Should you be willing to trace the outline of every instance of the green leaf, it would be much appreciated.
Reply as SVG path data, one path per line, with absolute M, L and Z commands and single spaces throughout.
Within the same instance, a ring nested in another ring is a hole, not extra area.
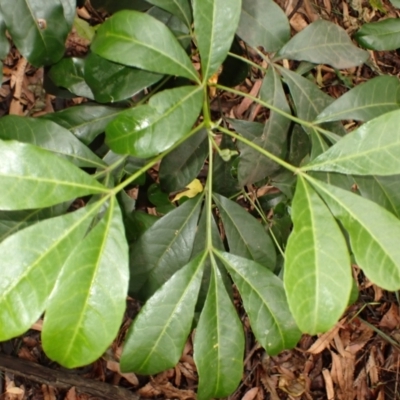
M 148 0 L 148 2 L 161 8 L 167 11 L 181 19 L 189 28 L 192 21 L 191 8 L 189 0 Z
M 92 91 L 86 82 L 84 76 L 85 60 L 80 58 L 63 58 L 49 70 L 49 76 L 50 78 L 56 86 L 65 88 L 77 96 L 85 97 L 89 99 L 95 99 Z
M 177 271 L 182 267 L 187 264 L 190 258 L 192 251 L 201 204 L 202 196 L 198 196 L 185 202 L 184 204 L 167 214 L 154 223 L 149 229 L 142 234 L 137 242 L 133 244 L 130 250 L 130 267 L 131 271 L 130 286 L 130 292 L 134 294 L 136 298 L 147 299 Z
M 269 235 L 267 234 L 263 225 L 240 206 L 234 202 L 220 195 L 213 194 L 213 197 L 218 207 L 220 212 L 231 253 L 246 258 L 253 260 L 264 266 L 271 270 L 275 270 L 276 256 L 274 245 Z
M 126 9 L 143 11 L 149 8 L 150 4 L 143 0 L 120 0 L 116 3 L 115 0 L 91 0 L 91 4 L 95 9 L 99 9 L 107 11 L 111 13 L 117 12 L 117 11 Z
M 239 384 L 242 376 L 244 347 L 244 337 L 243 328 L 236 311 L 226 290 L 217 267 L 213 265 L 210 285 L 206 301 L 197 326 L 194 342 L 194 358 L 199 376 L 199 385 L 197 395 L 198 400 L 208 400 L 215 397 L 225 397 L 231 394 Z
M 43 221 L 20 231 L 4 240 L 0 245 L 0 255 L 2 262 L 2 267 L 0 271 L 0 341 L 4 341 L 24 333 L 40 316 L 43 312 L 59 273 L 66 259 L 85 235 L 91 221 L 91 214 L 86 206 L 75 212 Z
M 191 61 L 173 34 L 165 25 L 149 15 L 140 12 L 124 10 L 115 14 L 104 23 L 99 29 L 91 47 L 93 51 L 102 57 L 114 62 L 147 70 L 152 72 L 171 75 L 176 75 L 188 78 L 194 81 L 199 82 L 198 74 L 192 65 Z
M 280 167 L 279 165 L 262 154 L 246 145 L 239 144 L 240 156 L 238 171 L 238 179 L 241 186 L 251 184 L 261 180 L 277 171 Z M 287 136 L 291 121 L 285 117 L 272 111 L 271 110 L 269 118 L 263 127 L 262 134 L 254 138 L 252 142 L 257 145 L 282 159 L 285 158 L 287 150 Z M 291 112 L 282 85 L 280 77 L 271 66 L 266 72 L 260 92 L 261 99 L 290 114 Z M 233 127 L 240 133 L 242 132 L 237 129 L 233 123 Z
M 390 2 L 394 7 L 399 8 L 400 8 L 400 0 L 390 0 Z
M 302 168 L 303 170 L 340 172 L 345 174 L 366 175 L 389 175 L 400 174 L 400 159 L 398 156 L 400 149 L 400 132 L 398 128 L 400 124 L 400 110 L 396 110 L 385 114 L 366 123 L 357 129 L 348 134 L 325 152 L 315 159 L 310 163 Z
M 364 24 L 354 36 L 355 40 L 362 46 L 368 49 L 382 51 L 395 50 L 400 47 L 400 22 L 399 18 L 390 18 L 376 22 Z
M 309 185 L 299 176 L 292 206 L 292 216 L 294 227 L 287 244 L 284 271 L 284 283 L 290 309 L 301 331 L 313 335 L 329 330 L 341 316 L 348 304 L 352 286 L 351 264 L 346 243 L 341 231 L 326 205 Z
M 57 280 L 56 285 L 50 297 L 44 320 L 42 336 L 43 347 L 47 355 L 53 360 L 68 368 L 73 368 L 91 363 L 100 357 L 105 351 L 117 334 L 126 305 L 126 297 L 129 277 L 128 260 L 128 246 L 126 241 L 121 212 L 115 197 L 112 197 L 107 211 L 101 220 L 75 248 L 67 260 Z
M 253 333 L 258 341 L 265 349 L 269 355 L 275 355 L 284 350 L 295 346 L 301 337 L 301 333 L 297 327 L 290 312 L 282 282 L 277 276 L 259 264 L 253 261 L 227 253 L 219 253 L 223 261 L 239 291 L 246 311 L 249 317 Z
M 75 29 L 78 36 L 90 42 L 92 41 L 95 34 L 95 27 L 91 26 L 88 22 L 83 19 L 79 18 L 76 14 L 73 25 Z
M 194 20 L 194 26 L 195 36 L 201 59 L 202 73 L 202 77 L 203 81 L 207 81 L 218 69 L 225 59 L 233 41 L 234 37 L 239 21 L 240 14 L 241 0 L 192 0 Z
M 242 0 L 242 10 L 239 25 L 236 33 L 246 42 L 253 47 L 263 46 L 266 52 L 273 52 L 279 50 L 290 38 L 290 27 L 288 19 L 282 9 L 272 0 Z
M 203 166 L 208 153 L 207 131 L 203 129 L 189 138 L 177 148 L 162 159 L 159 170 L 159 175 L 161 186 L 166 192 L 171 192 L 183 189 L 196 178 Z
M 397 217 L 400 218 L 400 192 L 398 189 L 400 186 L 400 175 L 386 176 L 377 176 L 354 176 L 353 178 L 362 197 L 366 198 L 383 207 L 392 213 Z
M 279 70 L 283 76 L 287 85 L 288 85 L 296 110 L 297 116 L 301 119 L 311 122 L 314 121 L 318 114 L 330 105 L 334 100 L 320 89 L 316 84 L 296 73 L 280 67 Z M 332 132 L 334 132 L 342 136 L 346 133 L 341 123 L 337 122 L 329 122 L 322 125 L 322 127 Z M 311 133 L 308 128 L 303 127 L 307 133 Z
M 0 6 L 8 31 L 11 35 L 14 43 L 23 56 L 26 57 L 31 64 L 38 67 L 44 64 L 51 64 L 57 62 L 63 55 L 65 50 L 64 44 L 73 22 L 73 16 L 71 20 L 71 12 L 68 2 L 57 0 L 47 0 L 45 6 L 41 1 L 31 0 L 17 0 L 13 1 L 3 1 Z
M 137 373 L 153 375 L 174 367 L 180 359 L 186 341 L 191 329 L 195 307 L 202 277 L 205 254 L 201 254 L 191 261 L 168 280 L 145 304 L 128 332 L 121 361 L 121 370 L 126 371 L 133 371 Z
M 90 104 L 84 104 L 65 109 L 54 113 L 49 113 L 40 118 L 42 118 L 51 120 L 69 130 L 81 141 L 85 144 L 89 144 L 94 140 L 96 136 L 105 131 L 107 124 L 124 110 L 120 108 L 101 106 Z
M 0 242 L 20 230 L 43 220 L 63 214 L 67 211 L 70 205 L 70 202 L 65 202 L 48 208 L 32 210 L 12 211 L 0 211 Z
M 29 143 L 45 149 L 64 157 L 79 167 L 104 167 L 105 163 L 98 157 L 86 146 L 79 141 L 74 135 L 64 128 L 50 120 L 17 116 L 15 115 L 8 115 L 0 119 L 0 139 L 5 140 L 17 140 L 20 142 Z
M 85 59 L 84 72 L 84 79 L 92 91 L 96 101 L 102 103 L 112 102 L 117 102 L 134 96 L 146 88 L 159 81 L 163 77 L 161 75 L 111 62 L 93 53 L 92 53 Z
M 190 131 L 199 114 L 203 98 L 203 91 L 201 87 L 191 86 L 184 86 L 177 88 L 163 91 L 153 96 L 147 105 L 143 105 L 127 110 L 110 123 L 106 129 L 107 143 L 112 150 L 118 153 L 127 154 L 142 158 L 148 158 L 166 150 Z
M 62 159 L 48 151 L 29 144 L 25 144 L 13 141 L 0 141 L 0 183 L 1 190 L 0 195 L 0 210 L 16 210 L 46 207 L 84 195 L 100 193 L 107 193 L 107 189 L 90 176 L 67 161 Z
M 400 234 L 400 222 L 393 214 L 371 201 L 337 187 L 313 180 L 312 184 L 327 204 L 333 214 L 341 223 L 349 235 L 351 248 L 358 266 L 362 269 L 369 280 L 386 290 L 394 291 L 400 289 L 400 248 L 398 242 L 398 238 Z
M 340 97 L 318 115 L 315 122 L 319 123 L 327 121 L 332 121 L 350 119 L 362 121 L 367 121 L 383 114 L 400 108 L 400 82 L 398 78 L 394 76 L 379 76 L 369 80 L 365 83 L 357 86 Z
M 278 52 L 277 57 L 295 60 L 308 61 L 317 64 L 327 64 L 337 69 L 343 69 L 357 66 L 365 62 L 369 56 L 367 52 L 354 46 L 346 31 L 338 25 L 329 21 L 320 19 L 312 23 L 296 35 Z
M 1 9 L 0 10 L 0 60 L 3 60 L 7 55 L 9 51 L 10 45 L 8 39 L 6 35 L 6 27 L 3 15 L 2 16 Z M 3 74 L 2 68 L 3 66 L 2 62 L 0 62 L 0 82 L 2 82 Z

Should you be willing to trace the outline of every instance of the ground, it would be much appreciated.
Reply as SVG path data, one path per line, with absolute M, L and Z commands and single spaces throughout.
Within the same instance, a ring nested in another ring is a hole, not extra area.
M 341 400 L 362 399 L 400 399 L 400 322 L 398 293 L 388 293 L 370 283 L 357 267 L 353 266 L 354 275 L 358 283 L 360 294 L 356 303 L 349 307 L 342 319 L 331 331 L 317 337 L 304 335 L 295 349 L 270 357 L 257 344 L 249 328 L 249 324 L 238 299 L 236 304 L 246 330 L 246 350 L 242 384 L 228 399 L 252 400 L 257 399 L 337 399 Z M 128 299 L 127 312 L 118 337 L 109 351 L 100 359 L 86 367 L 70 371 L 60 367 L 46 357 L 42 350 L 40 338 L 41 320 L 23 336 L 0 344 L 0 398 L 5 400 L 34 399 L 64 399 L 68 400 L 157 398 L 186 400 L 195 398 L 197 382 L 196 370 L 192 355 L 192 341 L 188 340 L 179 364 L 175 368 L 154 376 L 148 377 L 120 373 L 117 360 L 125 332 L 140 307 L 134 299 Z M 13 48 L 5 62 L 3 70 L 3 85 L 0 90 L 0 115 L 10 114 L 38 116 L 84 101 L 81 97 L 61 103 L 43 91 L 43 69 L 34 69 Z M 375 21 L 387 16 L 398 17 L 400 13 L 388 3 L 354 1 L 308 0 L 278 0 L 280 5 L 289 17 L 294 34 L 319 17 L 339 24 L 352 34 L 364 23 Z M 380 74 L 400 75 L 399 55 L 395 52 L 370 52 L 371 60 L 367 65 L 342 72 L 353 86 Z M 222 110 L 238 118 L 254 119 L 262 110 L 247 100 L 222 95 Z M 334 98 L 348 90 L 342 85 L 338 85 L 334 71 L 326 67 L 320 67 L 317 82 Z M 75 55 L 87 52 L 87 43 L 72 32 L 67 43 L 67 53 Z M 242 84 L 240 89 L 257 94 L 259 87 L 255 70 L 253 77 Z M 81 18 L 91 18 L 91 8 L 79 9 Z

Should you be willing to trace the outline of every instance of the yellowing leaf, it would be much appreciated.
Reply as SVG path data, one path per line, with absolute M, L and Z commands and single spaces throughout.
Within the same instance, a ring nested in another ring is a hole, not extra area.
M 179 193 L 174 197 L 172 201 L 174 202 L 179 200 L 184 197 L 192 198 L 203 191 L 203 186 L 199 180 L 198 179 L 194 179 L 190 184 L 188 184 L 185 191 Z

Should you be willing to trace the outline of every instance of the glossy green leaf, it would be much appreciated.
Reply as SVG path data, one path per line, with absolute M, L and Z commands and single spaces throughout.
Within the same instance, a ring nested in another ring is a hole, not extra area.
M 84 195 L 100 193 L 107 193 L 107 189 L 90 176 L 67 161 L 62 159 L 48 151 L 32 145 L 11 141 L 0 141 L 0 183 L 2 189 L 0 193 L 0 210 L 16 210 L 46 207 Z
M 191 329 L 195 307 L 202 277 L 205 254 L 201 254 L 191 261 L 168 280 L 145 304 L 136 318 L 128 333 L 121 361 L 121 369 L 125 371 L 133 371 L 137 373 L 152 375 L 174 367 L 180 359 L 186 341 Z
M 389 18 L 376 22 L 363 24 L 354 36 L 355 40 L 362 46 L 368 49 L 382 51 L 395 50 L 400 48 L 400 22 L 399 18 Z
M 240 14 L 241 0 L 192 0 L 194 23 L 194 27 L 196 42 L 200 54 L 202 70 L 202 77 L 205 82 L 216 72 L 225 59 L 233 41 L 234 37 L 239 21 Z
M 288 86 L 295 106 L 297 116 L 301 119 L 311 122 L 314 121 L 318 114 L 330 105 L 334 100 L 320 89 L 316 84 L 296 73 L 283 68 L 278 68 L 284 78 L 285 82 Z M 343 136 L 345 131 L 341 123 L 337 122 L 327 122 L 322 125 L 322 127 L 330 131 Z M 309 133 L 309 129 L 304 127 L 303 128 Z
M 24 228 L 46 219 L 64 214 L 68 209 L 71 202 L 65 202 L 48 208 L 32 210 L 10 211 L 0 211 L 0 242 L 15 233 Z
M 92 91 L 86 82 L 84 76 L 85 60 L 80 58 L 63 58 L 49 70 L 49 74 L 50 78 L 56 86 L 65 88 L 77 96 L 85 97 L 89 99 L 95 99 Z
M 240 144 L 238 146 L 240 150 L 240 159 L 238 169 L 238 179 L 241 186 L 243 186 L 254 183 L 271 175 L 279 169 L 279 165 L 262 154 L 246 145 Z M 288 131 L 291 121 L 285 117 L 272 111 L 271 110 L 269 118 L 263 126 L 262 134 L 252 139 L 253 143 L 275 155 L 282 159 L 285 158 L 287 150 L 287 137 Z M 273 68 L 269 68 L 266 72 L 260 92 L 261 99 L 290 114 L 290 109 L 282 85 L 280 77 Z M 234 123 L 233 126 L 240 134 L 242 132 L 236 128 Z
M 242 376 L 244 348 L 244 337 L 243 328 L 236 311 L 222 281 L 218 268 L 214 265 L 212 271 L 210 285 L 206 301 L 204 306 L 196 329 L 194 343 L 194 358 L 199 376 L 199 385 L 196 397 L 200 400 L 206 400 L 217 397 L 225 397 L 231 394 L 238 386 Z
M 341 223 L 349 235 L 351 248 L 358 265 L 372 282 L 386 290 L 394 291 L 400 289 L 400 248 L 398 244 L 398 238 L 400 234 L 400 222 L 394 215 L 380 206 L 351 192 L 317 181 L 311 181 L 314 187 L 322 197 L 334 215 Z
M 379 76 L 369 80 L 365 83 L 358 85 L 340 97 L 318 115 L 315 122 L 319 123 L 327 121 L 332 121 L 350 119 L 362 121 L 367 121 L 383 114 L 400 108 L 400 82 L 398 78 L 394 76 Z
M 208 153 L 207 131 L 203 129 L 191 137 L 162 159 L 159 170 L 159 175 L 161 186 L 166 192 L 171 192 L 183 189 L 196 178 L 203 166 Z
M 276 57 L 297 60 L 308 61 L 317 64 L 327 64 L 338 69 L 343 69 L 357 66 L 365 62 L 369 56 L 367 52 L 356 47 L 352 42 L 345 30 L 338 25 L 332 22 L 321 19 L 315 21 L 293 37 L 278 53 Z
M 354 176 L 353 178 L 362 197 L 369 199 L 375 203 L 378 204 L 394 214 L 396 216 L 400 219 L 400 193 L 399 189 L 400 185 L 400 175 L 386 176 Z
M 143 69 L 157 73 L 182 76 L 198 82 L 198 76 L 189 58 L 172 33 L 163 23 L 148 15 L 140 12 L 124 10 L 115 14 L 104 23 L 99 29 L 91 47 L 92 51 L 105 58 L 111 61 Z
M 130 290 L 136 298 L 147 299 L 177 271 L 189 261 L 192 251 L 201 204 L 202 196 L 197 197 L 189 200 L 157 221 L 146 231 L 141 235 L 138 241 L 133 244 L 130 250 L 130 263 L 131 267 Z
M 124 110 L 120 108 L 101 106 L 90 104 L 84 104 L 65 109 L 54 113 L 49 113 L 40 118 L 43 118 L 51 120 L 69 130 L 81 141 L 85 144 L 89 144 L 94 140 L 96 136 L 105 131 L 106 125 Z
M 275 355 L 284 350 L 295 346 L 301 337 L 301 333 L 297 327 L 290 312 L 285 292 L 282 281 L 274 274 L 256 262 L 227 253 L 221 253 L 221 257 L 240 293 L 244 307 L 249 317 L 253 333 L 258 341 L 269 355 Z
M 198 116 L 202 105 L 203 91 L 201 87 L 191 86 L 184 86 L 177 88 L 163 91 L 153 96 L 150 100 L 147 105 L 142 105 L 128 110 L 119 116 L 107 126 L 106 131 L 107 138 L 106 141 L 110 148 L 117 153 L 128 154 L 142 158 L 147 158 L 155 155 L 167 149 L 189 132 Z
M 2 267 L 0 271 L 0 341 L 4 341 L 23 333 L 38 319 L 43 312 L 59 273 L 66 259 L 85 235 L 91 221 L 90 214 L 86 207 L 75 212 L 43 221 L 20 231 L 4 240 L 0 245 L 0 255 L 2 262 Z
M 189 0 L 148 0 L 148 2 L 161 8 L 167 11 L 181 19 L 189 28 L 192 21 L 191 8 Z
M 242 0 L 242 9 L 237 34 L 247 43 L 253 47 L 263 46 L 266 51 L 271 52 L 279 50 L 290 38 L 290 27 L 288 19 L 282 9 L 272 0 Z
M 96 31 L 95 27 L 91 26 L 88 22 L 81 18 L 80 18 L 76 15 L 73 26 L 78 36 L 90 42 L 92 41 Z
M 62 365 L 69 368 L 73 368 L 91 363 L 100 357 L 105 351 L 117 334 L 126 305 L 126 299 L 129 276 L 128 261 L 128 248 L 120 209 L 114 196 L 110 201 L 109 208 L 103 217 L 81 242 L 76 246 L 67 260 L 57 280 L 56 285 L 50 297 L 44 320 L 42 335 L 43 347 L 48 356 Z
M 339 172 L 344 174 L 365 175 L 392 175 L 400 173 L 400 158 L 398 157 L 400 149 L 400 132 L 398 128 L 400 123 L 400 110 L 387 113 L 364 124 L 360 127 L 347 135 L 324 153 L 302 168 L 303 170 Z
M 71 1 L 51 0 L 46 1 L 45 7 L 40 1 L 32 0 L 16 0 L 14 1 L 4 1 L 0 3 L 0 6 L 8 31 L 12 37 L 14 43 L 23 56 L 27 58 L 30 63 L 37 67 L 46 64 L 51 64 L 57 62 L 63 55 L 65 50 L 64 44 L 73 22 L 73 16 L 71 17 Z
M 17 140 L 21 142 L 33 144 L 37 146 L 51 151 L 54 153 L 64 157 L 79 167 L 104 167 L 105 163 L 98 157 L 86 146 L 79 141 L 74 135 L 64 128 L 57 124 L 49 120 L 34 118 L 15 116 L 17 115 L 8 115 L 0 119 L 0 139 L 5 140 Z
M 254 218 L 249 213 L 236 203 L 220 195 L 214 194 L 213 196 L 220 212 L 231 253 L 246 258 L 253 260 L 264 266 L 271 270 L 275 269 L 276 257 L 275 249 L 272 240 L 261 223 Z
M 329 330 L 341 316 L 348 304 L 352 285 L 351 264 L 346 243 L 340 228 L 327 207 L 315 191 L 299 176 L 292 207 L 292 216 L 294 227 L 287 244 L 285 257 L 284 276 L 284 283 L 290 309 L 301 331 L 313 335 Z
M 144 89 L 152 85 L 161 79 L 161 75 L 111 62 L 93 53 L 92 53 L 85 59 L 84 72 L 84 79 L 92 91 L 96 101 L 102 103 L 112 102 L 117 102 L 134 96 Z

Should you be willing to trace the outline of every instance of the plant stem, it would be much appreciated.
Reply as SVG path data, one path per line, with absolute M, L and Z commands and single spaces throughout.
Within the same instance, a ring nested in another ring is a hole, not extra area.
M 295 174 L 297 174 L 299 170 L 297 167 L 295 167 L 276 156 L 268 151 L 260 147 L 249 140 L 241 136 L 235 132 L 230 131 L 220 126 L 219 130 L 224 133 L 244 143 L 255 150 L 269 158 L 285 168 L 291 171 Z
M 231 52 L 228 52 L 228 55 L 241 61 L 246 63 L 251 66 L 256 68 L 264 72 L 266 72 L 266 69 L 263 67 L 255 63 L 244 57 Z

